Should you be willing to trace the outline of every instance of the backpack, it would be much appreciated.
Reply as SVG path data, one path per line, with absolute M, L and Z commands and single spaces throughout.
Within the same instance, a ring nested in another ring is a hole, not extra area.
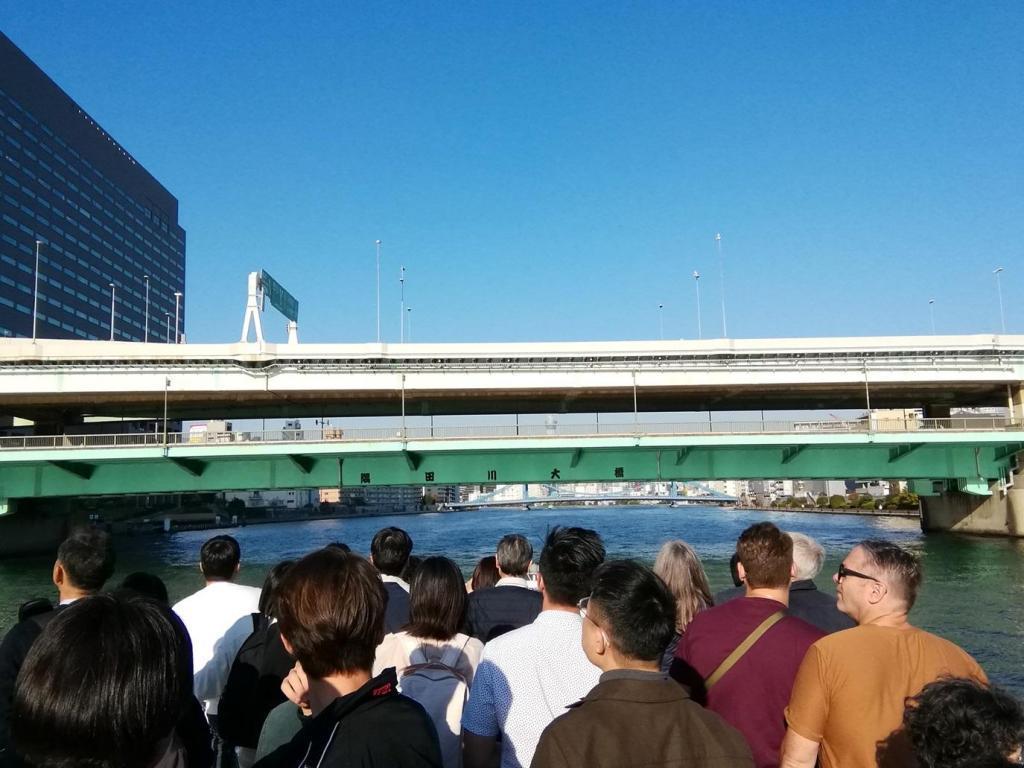
M 464 675 L 457 670 L 456 666 L 468 640 L 468 636 L 461 644 L 446 646 L 439 660 L 429 660 L 422 645 L 416 638 L 403 637 L 403 643 L 408 651 L 410 664 L 401 671 L 398 688 L 402 694 L 418 702 L 424 709 L 433 722 L 437 731 L 445 768 L 459 768 L 461 764 L 461 720 L 463 708 L 468 696 L 469 686 Z
M 218 733 L 228 744 L 255 749 L 264 722 L 270 711 L 286 699 L 280 688 L 281 683 L 294 664 L 294 660 L 287 654 L 280 639 L 280 630 L 277 624 L 271 624 L 263 614 L 253 613 L 254 630 L 240 648 L 232 664 L 218 707 Z

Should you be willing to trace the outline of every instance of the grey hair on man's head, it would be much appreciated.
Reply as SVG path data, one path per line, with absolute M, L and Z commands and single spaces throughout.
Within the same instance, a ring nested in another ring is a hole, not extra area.
M 532 546 L 526 537 L 518 534 L 510 534 L 505 536 L 499 541 L 496 552 L 496 560 L 497 566 L 504 575 L 522 577 L 526 575 L 533 556 L 533 550 Z
M 895 587 L 904 599 L 908 611 L 913 607 L 923 576 L 919 558 L 911 552 L 889 541 L 878 539 L 868 539 L 860 542 L 858 546 L 863 549 L 869 561 L 888 576 L 890 586 Z
M 823 567 L 825 559 L 825 551 L 821 544 L 811 537 L 805 534 L 797 532 L 787 532 L 793 542 L 793 558 L 795 569 L 795 580 L 812 580 L 819 574 Z

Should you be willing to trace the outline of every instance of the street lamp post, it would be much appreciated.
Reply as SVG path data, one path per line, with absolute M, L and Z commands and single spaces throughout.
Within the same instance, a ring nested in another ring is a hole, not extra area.
M 171 315 L 169 312 L 165 312 L 166 325 L 165 334 L 165 343 L 170 343 L 170 329 Z
M 179 327 L 179 318 L 180 300 L 183 292 L 177 291 L 174 293 L 175 299 L 175 309 L 174 332 L 174 343 L 176 344 L 180 343 Z
M 726 305 L 724 275 L 724 260 L 722 256 L 722 249 L 721 242 L 722 238 L 720 233 L 716 233 L 715 238 L 718 253 L 720 270 L 721 311 L 722 317 L 722 330 L 723 338 L 727 338 Z
M 697 309 L 698 338 L 702 340 L 702 316 L 701 307 L 700 284 L 699 285 L 700 273 L 696 269 L 693 273 L 693 277 L 695 281 Z
M 110 329 L 110 341 L 113 341 L 115 337 L 115 306 L 116 288 L 115 284 L 111 282 L 109 286 L 111 289 L 111 306 Z
M 38 292 L 41 241 L 35 240 L 35 271 L 34 280 L 33 303 L 33 311 L 32 336 L 34 342 L 37 337 L 37 324 Z
M 145 291 L 145 311 L 144 334 L 144 342 L 148 342 L 149 321 L 150 301 L 150 284 L 148 275 L 144 275 Z
M 659 303 L 658 307 L 659 315 L 659 335 L 661 340 L 664 340 L 664 335 L 663 312 L 663 304 Z
M 1005 319 L 1003 301 L 1001 289 L 1001 282 L 1000 275 L 1005 269 L 1000 266 L 993 270 L 996 279 L 1000 319 L 1001 334 L 1006 334 Z
M 934 309 L 935 299 L 931 297 L 928 301 L 932 335 L 936 335 L 936 331 Z
M 412 310 L 411 306 L 406 308 L 407 320 L 406 324 L 407 328 L 407 336 L 410 343 L 412 342 L 412 337 L 411 314 Z
M 376 251 L 376 337 L 378 345 L 381 341 L 380 308 L 380 253 L 382 242 L 379 238 L 375 241 Z
M 404 294 L 405 272 L 405 267 L 401 265 L 400 272 L 401 311 L 400 314 L 400 340 L 403 344 L 405 340 L 405 311 Z

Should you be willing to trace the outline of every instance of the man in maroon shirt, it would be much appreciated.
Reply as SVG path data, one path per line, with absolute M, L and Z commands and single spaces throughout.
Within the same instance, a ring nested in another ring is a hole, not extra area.
M 747 740 L 758 768 L 773 768 L 779 765 L 779 752 L 786 728 L 784 710 L 788 703 L 796 672 L 807 650 L 824 633 L 802 620 L 785 614 L 789 599 L 789 587 L 793 574 L 793 541 L 774 525 L 766 522 L 750 526 L 740 536 L 737 545 L 740 574 L 746 585 L 746 596 L 700 612 L 689 624 L 678 647 L 671 671 L 672 677 L 690 688 L 692 696 L 739 730 Z M 723 673 L 722 664 L 759 628 L 763 632 Z M 778 614 L 773 624 L 767 621 Z

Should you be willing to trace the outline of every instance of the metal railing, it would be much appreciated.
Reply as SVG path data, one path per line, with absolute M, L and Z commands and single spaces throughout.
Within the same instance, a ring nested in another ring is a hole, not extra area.
M 900 418 L 842 421 L 706 421 L 658 423 L 636 422 L 601 423 L 475 425 L 449 425 L 361 428 L 286 429 L 251 431 L 164 432 L 94 435 L 74 435 L 12 436 L 0 437 L 0 450 L 104 448 L 232 444 L 365 442 L 405 440 L 436 440 L 611 436 L 689 436 L 712 435 L 886 433 L 1008 431 L 1024 429 L 1021 422 L 1002 417 L 953 417 L 933 419 Z

